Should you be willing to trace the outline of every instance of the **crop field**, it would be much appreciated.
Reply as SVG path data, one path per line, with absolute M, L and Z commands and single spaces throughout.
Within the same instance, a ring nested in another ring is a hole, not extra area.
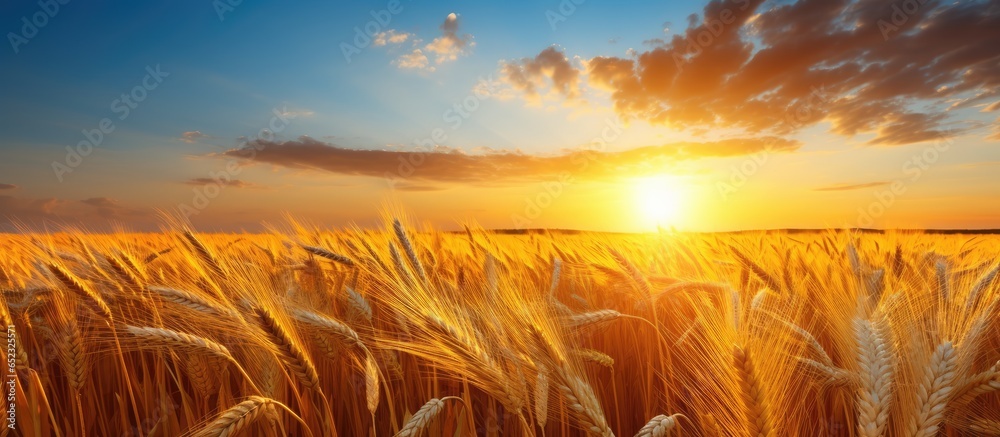
M 476 229 L 446 233 L 390 220 L 379 230 L 321 230 L 293 223 L 265 234 L 205 234 L 179 227 L 154 234 L 67 232 L 2 236 L 0 316 L 8 327 L 8 365 L 2 370 L 6 417 L 16 420 L 17 436 L 257 435 L 328 436 L 877 436 L 1000 435 L 1000 317 L 997 236 L 928 234 L 919 232 L 852 233 L 847 231 L 787 232 L 610 234 L 544 231 L 513 234 Z

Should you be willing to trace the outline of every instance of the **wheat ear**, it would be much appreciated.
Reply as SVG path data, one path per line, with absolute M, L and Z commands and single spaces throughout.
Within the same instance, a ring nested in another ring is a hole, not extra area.
M 422 264 L 416 254 L 415 250 L 411 241 L 407 235 L 405 230 L 399 220 L 395 219 L 393 225 L 395 233 L 409 260 L 412 266 L 422 281 L 427 282 L 427 278 L 425 270 Z
M 307 436 L 311 437 L 312 433 L 302 419 L 283 404 L 273 399 L 256 396 L 252 396 L 247 399 L 221 413 L 218 418 L 194 434 L 197 437 L 227 437 L 237 435 L 244 429 L 263 417 L 275 418 L 277 414 L 277 409 L 281 409 L 290 415 L 300 423 Z
M 664 415 L 659 415 L 654 417 L 635 434 L 635 437 L 669 437 L 676 426 L 679 417 L 686 417 L 679 413 L 678 413 L 670 416 Z
M 535 419 L 539 427 L 544 429 L 547 422 L 548 411 L 549 387 L 549 379 L 547 367 L 543 364 L 538 364 L 534 399 L 535 415 Z
M 857 353 L 859 385 L 857 396 L 858 424 L 858 434 L 867 437 L 875 437 L 882 436 L 887 425 L 892 393 L 891 392 L 892 377 L 891 354 L 889 347 L 878 327 L 870 321 L 857 319 L 855 323 L 855 334 L 857 341 Z
M 56 343 L 57 352 L 65 368 L 68 381 L 71 387 L 75 390 L 79 391 L 86 382 L 88 373 L 88 364 L 85 354 L 85 348 L 75 316 L 71 313 L 63 325 L 61 332 L 57 333 L 58 337 Z
M 916 416 L 910 418 L 908 425 L 908 435 L 915 437 L 930 437 L 936 435 L 939 425 L 943 419 L 946 406 L 953 387 L 955 376 L 956 359 L 953 347 L 949 341 L 938 346 L 931 358 L 929 367 L 925 370 L 922 382 L 917 392 L 917 405 L 919 409 Z
M 300 245 L 301 248 L 312 254 L 344 265 L 349 267 L 353 267 L 357 264 L 352 259 L 346 256 L 338 254 L 321 247 L 305 245 Z
M 236 311 L 223 307 L 204 298 L 192 292 L 170 288 L 157 286 L 151 286 L 146 289 L 156 294 L 166 301 L 189 308 L 195 311 L 211 315 L 215 315 L 227 317 L 239 320 L 242 318 Z
M 421 435 L 431 422 L 443 409 L 447 400 L 457 400 L 464 403 L 461 398 L 455 397 L 446 397 L 441 399 L 435 398 L 431 399 L 426 403 L 408 420 L 400 431 L 394 437 L 416 437 Z
M 960 408 L 972 403 L 973 400 L 982 395 L 996 391 L 1000 391 L 1000 361 L 999 361 L 985 371 L 969 377 L 965 378 L 954 393 L 951 405 L 954 408 Z
M 973 421 L 968 425 L 969 430 L 974 431 L 979 435 L 990 436 L 1000 436 L 1000 421 L 996 421 L 984 419 L 978 419 Z
M 733 352 L 734 367 L 740 380 L 743 401 L 747 410 L 747 421 L 751 436 L 772 436 L 767 402 L 755 370 L 753 362 L 746 350 L 739 346 L 735 346 Z
M 318 388 L 320 385 L 318 373 L 310 358 L 279 322 L 267 310 L 257 307 L 256 314 L 263 330 L 268 336 L 282 360 L 307 388 Z
M 67 270 L 58 264 L 51 263 L 47 266 L 53 274 L 63 285 L 66 288 L 83 298 L 84 302 L 88 304 L 94 312 L 105 318 L 111 324 L 113 320 L 113 316 L 110 308 L 101 296 L 73 273 Z
M 569 321 L 570 328 L 577 329 L 597 325 L 615 320 L 621 317 L 621 313 L 615 310 L 605 309 L 570 316 Z

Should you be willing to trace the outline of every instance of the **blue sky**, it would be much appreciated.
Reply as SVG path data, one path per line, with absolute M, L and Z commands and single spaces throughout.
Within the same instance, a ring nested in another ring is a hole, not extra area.
M 498 60 L 526 57 L 556 43 L 581 56 L 625 52 L 661 30 L 665 22 L 682 23 L 700 7 L 697 3 L 630 2 L 627 6 L 598 2 L 584 2 L 552 30 L 545 11 L 558 11 L 559 2 L 462 3 L 454 2 L 421 3 L 405 1 L 386 27 L 415 34 L 427 41 L 441 34 L 438 28 L 448 14 L 459 10 L 462 32 L 474 35 L 475 51 L 461 60 L 438 68 L 434 75 L 400 70 L 389 65 L 399 48 L 367 47 L 347 63 L 338 44 L 354 40 L 354 26 L 362 27 L 372 19 L 370 12 L 386 9 L 388 2 L 350 2 L 244 3 L 225 11 L 222 21 L 210 1 L 177 5 L 142 2 L 69 3 L 15 55 L 11 49 L 1 52 L 4 80 L 0 87 L 4 102 L 0 128 L 6 133 L 5 144 L 15 141 L 59 149 L 78 140 L 80 123 L 95 123 L 109 113 L 110 102 L 139 82 L 147 65 L 160 65 L 170 76 L 161 92 L 155 92 L 121 127 L 154 136 L 171 137 L 193 129 L 230 140 L 249 133 L 272 108 L 284 105 L 307 109 L 321 115 L 311 126 L 294 126 L 289 134 L 333 135 L 347 139 L 353 146 L 370 147 L 410 142 L 440 124 L 440 113 L 467 96 L 478 79 L 495 72 Z M 473 121 L 456 140 L 494 147 L 517 147 L 521 139 L 516 133 L 498 135 Z M 28 16 L 40 10 L 34 2 L 19 2 L 16 6 L 4 5 L 8 31 L 17 30 L 19 21 L 14 17 Z M 513 126 L 539 119 L 539 113 L 509 111 L 504 124 Z M 105 147 L 135 147 L 111 136 Z

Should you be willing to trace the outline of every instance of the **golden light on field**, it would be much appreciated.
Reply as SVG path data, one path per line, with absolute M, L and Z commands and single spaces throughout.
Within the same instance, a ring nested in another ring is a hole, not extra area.
M 677 177 L 665 175 L 658 175 L 637 179 L 633 183 L 633 194 L 635 203 L 643 225 L 651 227 L 676 225 L 682 220 L 685 207 L 686 199 L 684 182 Z

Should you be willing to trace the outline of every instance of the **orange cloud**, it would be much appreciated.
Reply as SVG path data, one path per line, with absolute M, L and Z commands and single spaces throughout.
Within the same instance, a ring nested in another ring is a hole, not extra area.
M 297 140 L 281 142 L 255 141 L 242 148 L 226 151 L 221 156 L 247 159 L 248 163 L 264 163 L 295 169 L 309 169 L 339 174 L 387 178 L 392 180 L 423 181 L 407 188 L 411 190 L 426 189 L 427 182 L 435 183 L 501 184 L 522 181 L 539 181 L 566 174 L 586 179 L 612 179 L 627 175 L 657 172 L 680 161 L 712 157 L 728 157 L 768 151 L 775 153 L 792 152 L 801 146 L 800 142 L 773 137 L 730 139 L 712 142 L 697 142 L 647 146 L 619 152 L 606 152 L 588 149 L 573 150 L 554 155 L 532 155 L 516 152 L 497 151 L 469 154 L 457 149 L 442 147 L 427 151 L 373 150 L 343 148 L 307 137 L 302 137 Z
M 551 92 L 567 99 L 573 99 L 579 96 L 580 84 L 580 71 L 570 63 L 568 58 L 555 47 L 551 46 L 545 49 L 534 58 L 524 58 L 519 61 L 507 62 L 501 62 L 500 72 L 501 76 L 501 82 L 508 84 L 511 88 L 524 94 L 527 101 L 538 104 L 542 96 L 539 91 L 548 88 L 551 83 Z
M 813 191 L 847 191 L 889 185 L 890 181 L 876 181 L 872 182 L 855 184 L 839 184 L 816 188 Z
M 881 0 L 795 1 L 763 4 L 763 0 L 709 1 L 700 18 L 693 15 L 686 30 L 668 40 L 650 40 L 652 47 L 627 57 L 596 57 L 585 62 L 583 68 L 561 74 L 565 84 L 574 84 L 579 73 L 590 87 L 609 91 L 615 111 L 624 119 L 638 119 L 682 129 L 739 129 L 750 135 L 786 135 L 824 121 L 830 122 L 834 133 L 847 136 L 871 133 L 870 145 L 894 146 L 938 139 L 962 132 L 945 112 L 951 102 L 961 100 L 960 107 L 1000 97 L 1000 7 L 982 2 L 957 2 L 953 4 L 927 0 L 903 20 L 894 16 L 894 3 Z M 534 60 L 500 66 L 508 81 L 528 99 L 537 99 L 540 73 L 530 73 L 533 61 L 561 54 L 550 46 Z M 893 32 L 884 22 L 898 28 Z
M 204 177 L 193 178 L 183 182 L 188 185 L 202 186 L 214 184 L 237 188 L 260 189 L 265 188 L 264 186 L 237 179 L 216 179 Z

